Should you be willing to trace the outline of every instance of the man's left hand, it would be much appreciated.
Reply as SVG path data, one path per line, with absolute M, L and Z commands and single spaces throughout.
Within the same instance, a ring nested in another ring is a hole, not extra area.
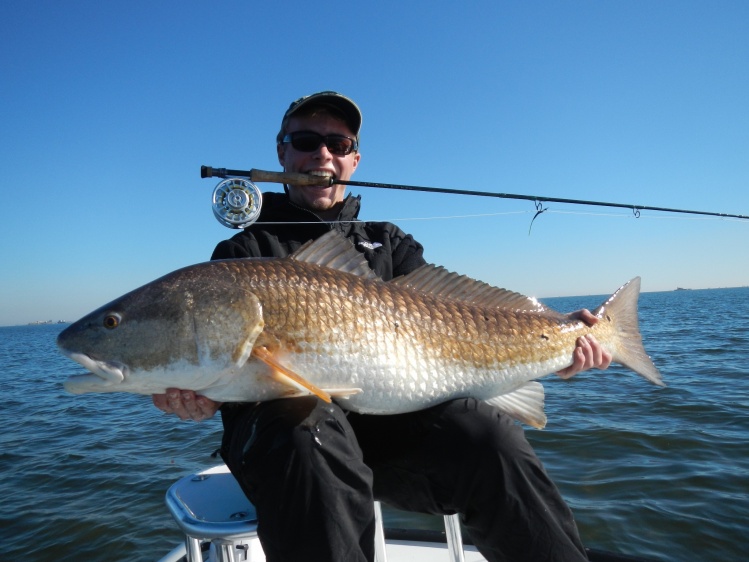
M 562 378 L 567 379 L 582 371 L 594 368 L 606 370 L 612 361 L 612 357 L 610 353 L 604 349 L 592 334 L 579 337 L 576 343 L 576 347 L 573 353 L 573 364 L 566 368 L 555 373 Z M 600 320 L 587 309 L 583 309 L 570 315 L 582 321 L 592 327 Z

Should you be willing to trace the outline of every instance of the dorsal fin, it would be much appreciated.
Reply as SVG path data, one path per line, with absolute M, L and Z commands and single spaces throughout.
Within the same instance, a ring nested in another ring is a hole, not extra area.
M 454 300 L 490 308 L 502 308 L 526 312 L 551 312 L 548 308 L 534 298 L 504 289 L 499 288 L 463 275 L 451 272 L 440 266 L 424 265 L 410 273 L 392 280 L 391 282 L 445 299 Z
M 336 231 L 331 231 L 316 239 L 306 243 L 288 257 L 292 259 L 322 266 L 356 275 L 368 279 L 380 279 L 371 268 L 363 255 L 355 249 L 348 239 Z

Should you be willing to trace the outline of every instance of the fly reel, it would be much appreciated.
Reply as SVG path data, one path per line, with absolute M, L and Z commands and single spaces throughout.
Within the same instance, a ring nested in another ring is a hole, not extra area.
M 258 187 L 249 180 L 240 178 L 229 178 L 219 183 L 214 190 L 212 200 L 212 206 L 214 215 L 219 222 L 228 228 L 240 229 L 244 228 L 256 221 L 260 213 L 262 202 L 262 195 Z

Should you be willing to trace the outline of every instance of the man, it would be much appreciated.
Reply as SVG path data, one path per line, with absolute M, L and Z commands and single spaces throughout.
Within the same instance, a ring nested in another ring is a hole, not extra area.
M 370 416 L 346 412 L 313 396 L 251 404 L 217 404 L 192 392 L 170 389 L 166 395 L 153 396 L 156 407 L 185 419 L 205 419 L 221 408 L 224 428 L 221 455 L 258 511 L 258 533 L 269 561 L 372 561 L 374 557 L 374 498 L 409 511 L 437 514 L 460 513 L 465 528 L 487 560 L 586 560 L 571 512 L 525 439 L 522 429 L 508 416 L 481 401 L 470 398 L 455 400 L 418 412 L 388 416 Z M 286 186 L 284 194 L 265 193 L 259 221 L 216 247 L 212 259 L 248 257 L 285 257 L 303 244 L 334 228 L 350 239 L 384 280 L 408 273 L 425 263 L 420 244 L 393 224 L 357 222 L 360 198 L 345 195 L 345 187 L 334 180 L 349 180 L 360 162 L 358 143 L 362 116 L 355 102 L 335 92 L 319 92 L 293 102 L 283 118 L 277 141 L 277 156 L 284 170 L 320 176 L 320 186 Z M 607 368 L 612 358 L 593 338 L 581 338 L 575 351 L 573 365 L 559 374 L 565 378 L 590 367 Z M 598 320 L 587 310 L 577 314 L 591 325 Z

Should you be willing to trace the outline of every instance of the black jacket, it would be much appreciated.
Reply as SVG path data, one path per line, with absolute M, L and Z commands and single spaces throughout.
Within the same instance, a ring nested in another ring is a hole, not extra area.
M 213 253 L 211 260 L 250 257 L 285 257 L 310 240 L 316 239 L 330 230 L 338 230 L 353 243 L 357 250 L 362 252 L 373 270 L 384 280 L 407 274 L 425 263 L 422 246 L 394 224 L 385 222 L 363 222 L 358 220 L 360 197 L 347 196 L 336 222 L 325 222 L 311 211 L 300 207 L 291 202 L 285 193 L 268 192 L 264 195 L 259 220 L 231 238 L 218 244 Z

